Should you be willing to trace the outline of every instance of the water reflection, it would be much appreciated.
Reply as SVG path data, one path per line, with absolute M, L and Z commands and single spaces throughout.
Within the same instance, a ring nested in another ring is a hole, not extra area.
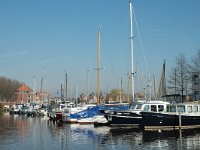
M 119 147 L 124 148 L 122 147 L 123 145 L 121 144 L 126 144 L 128 145 L 128 149 L 157 149 L 199 149 L 200 147 L 200 129 L 194 129 L 180 130 L 160 131 L 162 130 L 147 131 L 139 129 L 127 128 L 111 128 L 110 131 L 107 136 L 104 137 L 103 140 L 105 143 L 110 144 L 117 145 L 117 147 Z
M 57 134 L 52 137 L 58 138 L 66 144 L 69 149 L 74 147 L 77 149 L 81 148 L 86 149 L 89 147 L 95 149 L 152 149 L 198 149 L 200 144 L 200 130 L 184 130 L 162 131 L 145 131 L 140 129 L 130 128 L 122 128 L 100 127 L 96 128 L 91 125 L 65 124 L 60 127 L 56 127 L 53 123 L 52 133 Z M 54 132 L 56 128 L 59 132 Z
M 93 125 L 65 124 L 56 124 L 52 122 L 48 121 L 48 118 L 42 117 L 29 117 L 14 115 L 10 115 L 5 113 L 0 115 L 1 124 L 0 129 L 0 149 L 8 150 L 13 149 L 45 150 L 53 150 L 58 149 L 65 150 L 67 149 L 72 150 L 76 149 L 80 150 L 89 149 L 101 149 L 108 150 L 113 149 L 117 150 L 126 149 L 130 150 L 131 149 L 200 149 L 200 129 L 190 130 L 156 131 L 145 131 L 140 129 L 130 128 L 126 128 L 100 127 L 95 128 Z
M 112 145 L 112 148 L 127 149 L 131 149 L 142 148 L 142 131 L 138 129 L 132 128 L 110 128 L 109 133 L 102 138 L 102 142 L 106 145 Z
M 106 135 L 109 131 L 110 128 L 105 126 L 105 127 L 98 128 L 94 128 L 94 126 L 92 125 L 88 125 L 70 124 L 66 124 L 58 125 L 60 124 L 55 124 L 52 122 L 48 122 L 51 135 L 53 141 L 57 141 L 60 145 L 60 148 L 63 149 L 65 148 L 70 149 L 86 149 L 90 148 L 95 149 L 97 148 L 100 141 L 101 136 Z
M 195 149 L 200 148 L 200 129 L 186 129 L 184 130 L 170 130 L 159 131 L 161 130 L 155 131 L 144 131 L 143 134 L 143 140 L 144 142 L 153 143 L 160 143 L 168 147 L 170 147 L 173 149 Z
M 32 149 L 30 150 L 37 149 L 46 149 L 44 144 L 46 139 L 44 139 L 46 135 L 45 131 L 46 127 L 46 121 L 42 121 L 43 118 L 35 118 L 23 116 L 15 115 L 11 115 L 8 113 L 4 113 L 0 115 L 1 124 L 0 129 L 0 149 Z
M 16 143 L 19 138 L 24 138 L 26 136 L 29 125 L 29 122 L 27 122 L 26 118 L 18 118 L 18 116 L 16 115 L 10 116 L 9 113 L 2 113 L 4 114 L 0 115 L 1 124 L 0 129 L 0 144 L 4 143 L 5 141 L 9 143 L 6 144 L 12 144 Z M 7 140 L 8 139 L 10 140 Z

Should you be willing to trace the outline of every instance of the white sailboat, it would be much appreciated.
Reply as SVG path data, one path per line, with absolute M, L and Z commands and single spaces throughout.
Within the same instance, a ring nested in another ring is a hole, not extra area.
M 170 103 L 166 102 L 160 101 L 151 101 L 151 89 L 148 96 L 148 100 L 144 101 L 136 101 L 135 98 L 134 76 L 134 67 L 133 62 L 134 64 L 133 49 L 133 31 L 132 24 L 133 26 L 132 20 L 132 16 L 133 10 L 132 1 L 130 0 L 130 34 L 131 52 L 131 65 L 132 63 L 131 70 L 132 87 L 132 91 L 133 103 L 131 104 L 129 109 L 124 111 L 115 111 L 107 113 L 104 115 L 108 121 L 111 126 L 140 126 L 142 123 L 142 117 L 140 113 L 140 112 L 145 111 L 149 111 L 160 112 L 165 110 L 166 109 L 166 105 Z M 149 77 L 149 81 L 150 83 L 150 79 Z

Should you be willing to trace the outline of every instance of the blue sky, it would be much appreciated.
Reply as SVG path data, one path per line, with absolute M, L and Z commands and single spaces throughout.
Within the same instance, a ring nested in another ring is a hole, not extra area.
M 3 76 L 24 82 L 32 88 L 33 84 L 33 76 L 36 75 L 36 87 L 39 89 L 42 76 L 45 76 L 46 82 L 46 88 L 48 92 L 55 96 L 57 91 L 60 90 L 60 84 L 64 82 L 66 72 L 68 75 L 68 96 L 71 97 L 75 95 L 75 88 L 78 87 L 78 93 L 86 93 L 87 85 L 87 70 L 90 69 L 89 76 L 89 92 L 96 92 L 97 86 L 97 71 L 91 69 L 97 68 L 97 46 L 98 48 L 97 36 L 100 25 L 101 27 L 101 66 L 106 68 L 101 71 L 101 88 L 105 93 L 113 88 L 118 88 L 121 76 L 123 80 L 123 88 L 127 90 L 127 73 L 130 72 L 131 61 L 130 50 L 129 0 L 57 0 L 0 0 L 0 76 Z M 189 58 L 195 55 L 200 46 L 200 8 L 200 0 L 133 0 L 134 10 L 147 62 L 151 75 L 153 74 L 159 79 L 163 61 L 166 59 L 167 74 L 174 63 L 175 58 L 181 51 Z M 138 33 L 134 23 L 134 55 L 138 70 L 138 77 L 140 72 L 145 72 L 145 65 Z

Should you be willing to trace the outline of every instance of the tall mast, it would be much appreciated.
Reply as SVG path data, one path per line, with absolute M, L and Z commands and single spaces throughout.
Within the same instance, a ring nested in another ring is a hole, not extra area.
M 122 78 L 121 76 L 120 83 L 120 102 L 121 104 L 122 96 Z
M 62 82 L 61 84 L 61 96 L 60 94 L 61 98 L 61 102 L 63 99 L 63 91 Z
M 36 76 L 34 74 L 33 81 L 33 98 L 32 103 L 35 103 L 35 99 L 36 91 Z
M 129 4 L 130 2 L 130 34 L 131 48 L 131 65 L 132 63 L 131 72 L 132 86 L 132 90 L 133 102 L 135 99 L 135 94 L 134 96 L 135 91 L 134 86 L 134 65 L 133 50 L 133 29 L 132 24 L 133 26 L 132 19 L 132 10 L 133 12 L 132 0 L 130 0 Z
M 43 102 L 43 97 L 44 99 L 43 94 L 43 79 L 44 81 L 43 76 L 41 80 L 41 85 L 40 89 L 41 93 L 41 98 L 40 102 Z
M 67 72 L 66 75 L 65 82 L 66 86 L 65 89 L 66 87 L 65 92 L 65 99 L 66 101 L 68 96 L 67 93 L 67 89 L 68 91 L 67 86 Z
M 42 101 L 43 104 L 45 99 L 46 102 L 47 97 L 46 96 L 47 92 L 46 94 L 46 67 L 44 67 L 44 76 L 43 74 L 44 78 L 43 79 L 44 85 L 43 92 L 44 90 L 43 95 L 44 95 Z
M 98 35 L 98 68 L 97 66 L 98 74 L 98 85 L 97 90 L 98 88 L 97 95 L 97 104 L 100 104 L 100 30 L 99 28 Z

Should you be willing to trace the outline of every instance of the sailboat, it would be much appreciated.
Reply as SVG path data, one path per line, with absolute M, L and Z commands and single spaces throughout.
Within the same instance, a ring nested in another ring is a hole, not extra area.
M 101 111 L 110 110 L 122 110 L 127 109 L 126 104 L 121 104 L 121 103 L 116 105 L 112 105 L 106 104 L 102 105 L 100 99 L 100 70 L 102 69 L 100 65 L 100 33 L 101 33 L 99 28 L 98 35 L 98 64 L 97 68 L 98 74 L 97 97 L 97 105 L 95 106 L 93 106 L 88 109 L 75 114 L 72 116 L 77 116 L 74 118 L 78 118 L 77 122 L 80 124 L 94 124 L 96 126 L 103 125 L 107 125 L 107 121 L 103 114 L 102 115 Z M 85 117 L 80 117 L 80 116 L 84 116 Z
M 157 112 L 161 112 L 165 110 L 166 110 L 166 105 L 170 103 L 163 101 L 151 101 L 151 96 L 148 97 L 148 100 L 144 101 L 137 101 L 135 100 L 134 79 L 134 74 L 133 55 L 133 37 L 132 18 L 132 14 L 133 10 L 132 1 L 130 0 L 130 6 L 129 4 L 130 10 L 130 30 L 131 48 L 131 61 L 132 65 L 131 69 L 132 89 L 132 93 L 133 101 L 130 105 L 128 110 L 119 111 L 115 111 L 107 113 L 104 114 L 108 122 L 111 126 L 133 126 L 138 127 L 142 125 L 142 117 L 140 113 L 140 112 L 145 111 L 149 112 L 150 111 Z

